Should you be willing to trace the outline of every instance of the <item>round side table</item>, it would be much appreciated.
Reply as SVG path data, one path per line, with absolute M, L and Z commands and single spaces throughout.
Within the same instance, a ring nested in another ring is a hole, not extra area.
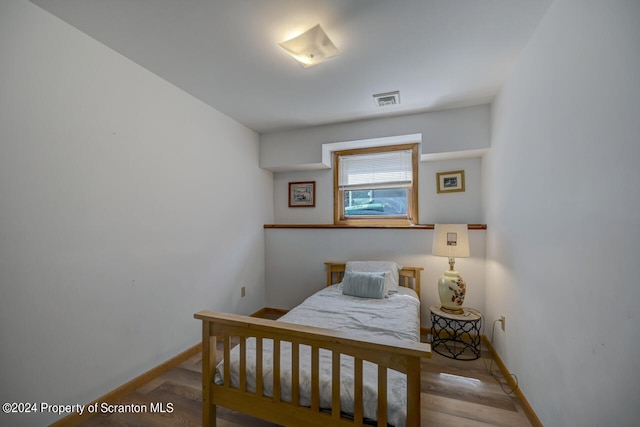
M 430 316 L 432 325 L 431 330 L 432 339 L 431 348 L 437 353 L 450 358 L 460 360 L 474 360 L 480 358 L 480 350 L 482 318 L 481 313 L 477 310 L 470 308 L 463 308 L 463 314 L 453 314 L 443 311 L 439 305 L 434 305 L 430 307 Z

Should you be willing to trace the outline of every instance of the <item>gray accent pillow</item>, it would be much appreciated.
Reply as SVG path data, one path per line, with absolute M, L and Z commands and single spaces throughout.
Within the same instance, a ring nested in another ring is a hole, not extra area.
M 343 287 L 343 294 L 362 298 L 381 299 L 385 298 L 385 272 L 366 272 L 346 271 L 342 281 Z

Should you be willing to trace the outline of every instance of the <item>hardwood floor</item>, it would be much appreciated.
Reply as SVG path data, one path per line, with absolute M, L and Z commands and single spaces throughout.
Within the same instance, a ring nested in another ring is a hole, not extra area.
M 491 363 L 489 353 L 483 350 L 482 357 L 474 361 L 458 361 L 446 358 L 435 353 L 431 359 L 422 361 L 422 384 L 421 389 L 422 425 L 445 427 L 518 426 L 531 426 L 526 417 L 517 399 L 504 393 L 502 387 L 508 390 L 508 386 L 494 364 L 492 370 L 497 379 L 488 373 L 487 368 Z M 79 425 L 86 427 L 102 426 L 137 427 L 168 426 L 201 426 L 201 354 L 197 354 L 170 371 L 146 384 L 119 402 L 119 404 L 139 404 L 148 408 L 151 404 L 164 403 L 165 413 L 121 413 L 95 415 Z M 219 407 L 217 413 L 219 427 L 250 427 L 275 426 L 270 423 Z M 171 413 L 167 404 L 173 405 Z

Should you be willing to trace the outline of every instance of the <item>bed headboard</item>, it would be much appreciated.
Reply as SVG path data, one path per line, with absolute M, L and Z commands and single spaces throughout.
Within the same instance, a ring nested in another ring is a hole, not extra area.
M 420 275 L 423 268 L 419 267 L 403 267 L 399 272 L 400 280 L 398 285 L 406 287 L 413 289 L 420 297 Z M 346 263 L 330 262 L 325 262 L 327 269 L 327 286 L 329 286 L 341 282 L 345 271 Z

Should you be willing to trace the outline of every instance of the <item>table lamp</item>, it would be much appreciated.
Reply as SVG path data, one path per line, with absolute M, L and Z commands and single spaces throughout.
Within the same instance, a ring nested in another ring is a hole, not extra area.
M 466 291 L 466 285 L 463 279 L 455 269 L 455 257 L 469 257 L 468 225 L 464 224 L 435 224 L 432 251 L 433 255 L 447 257 L 449 258 L 449 270 L 444 272 L 439 278 L 438 285 L 438 291 L 441 304 L 441 310 L 448 313 L 455 314 L 463 314 L 462 307 Z

